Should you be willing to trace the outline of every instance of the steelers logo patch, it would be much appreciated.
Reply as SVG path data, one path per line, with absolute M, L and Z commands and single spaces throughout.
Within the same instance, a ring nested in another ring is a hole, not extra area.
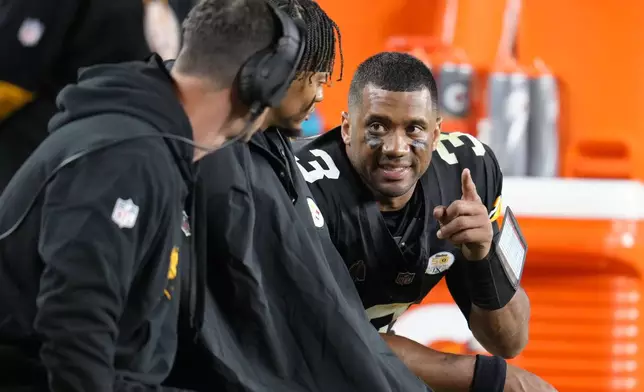
M 312 198 L 307 198 L 307 202 L 312 216 L 313 222 L 315 226 L 316 227 L 320 228 L 324 226 L 324 219 L 321 212 L 316 204 Z
M 449 269 L 454 262 L 455 258 L 453 254 L 448 252 L 439 252 L 430 257 L 427 268 L 425 272 L 427 274 L 433 275 L 441 273 Z

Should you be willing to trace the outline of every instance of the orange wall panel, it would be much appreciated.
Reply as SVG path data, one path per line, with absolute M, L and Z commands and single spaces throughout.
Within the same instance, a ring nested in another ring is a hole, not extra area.
M 472 65 L 480 71 L 489 69 L 495 61 L 503 26 L 503 16 L 506 4 L 506 0 L 489 0 L 485 1 L 475 0 L 459 0 L 458 14 L 456 24 L 453 46 L 463 49 L 467 54 L 468 58 Z
M 518 46 L 519 58 L 530 63 L 534 57 L 541 57 L 559 78 L 562 90 L 561 101 L 562 162 L 563 175 L 567 176 L 644 178 L 644 156 L 635 149 L 642 145 L 644 125 L 644 52 L 642 48 L 644 41 L 644 2 L 637 0 L 624 0 L 617 3 L 577 0 L 564 1 L 543 0 L 539 1 L 525 1 L 520 25 Z

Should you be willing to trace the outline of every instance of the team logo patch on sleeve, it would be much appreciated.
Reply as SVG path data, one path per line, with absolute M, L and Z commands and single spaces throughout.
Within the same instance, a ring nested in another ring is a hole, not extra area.
M 324 219 L 322 214 L 318 207 L 312 198 L 308 197 L 307 200 L 308 205 L 312 216 L 313 222 L 315 226 L 316 227 L 320 228 L 324 226 Z
M 449 269 L 454 262 L 455 258 L 453 254 L 448 252 L 439 252 L 430 257 L 427 268 L 425 273 L 428 274 L 433 275 L 441 273 Z
M 166 289 L 164 289 L 164 296 L 168 299 L 172 299 L 172 294 L 174 290 L 173 282 L 176 278 L 178 274 L 179 254 L 179 248 L 175 246 L 171 251 L 170 255 L 170 259 L 168 271 L 167 275 L 168 283 Z
M 18 31 L 18 39 L 21 44 L 25 47 L 33 47 L 37 45 L 41 39 L 45 29 L 45 27 L 41 21 L 37 19 L 31 18 L 26 18 L 22 23 Z
M 501 209 L 502 207 L 502 198 L 503 197 L 499 196 L 495 199 L 495 201 L 492 208 L 489 213 L 489 217 L 491 223 L 495 221 L 499 218 Z
M 139 207 L 134 203 L 132 199 L 125 200 L 120 198 L 118 198 L 113 209 L 111 217 L 112 220 L 119 228 L 124 229 L 124 228 L 131 229 L 135 226 L 138 216 L 139 211 Z

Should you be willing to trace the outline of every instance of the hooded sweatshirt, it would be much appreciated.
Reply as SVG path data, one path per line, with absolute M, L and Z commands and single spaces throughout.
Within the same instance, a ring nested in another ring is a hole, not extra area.
M 173 83 L 161 60 L 155 56 L 149 61 L 91 67 L 82 72 L 78 84 L 65 87 L 57 101 L 60 111 L 50 122 L 50 135 L 21 168 L 0 198 L 0 363 L 9 362 L 17 370 L 0 372 L 0 385 L 46 386 L 51 391 L 101 391 L 153 389 L 165 379 L 174 361 L 179 300 L 178 262 L 183 242 L 184 204 L 193 182 L 193 147 L 187 143 L 193 137 L 190 124 L 176 96 Z

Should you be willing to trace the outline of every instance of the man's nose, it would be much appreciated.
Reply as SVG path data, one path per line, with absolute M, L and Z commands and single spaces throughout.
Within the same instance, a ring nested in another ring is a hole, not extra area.
M 324 94 L 323 87 L 321 84 L 317 89 L 316 91 L 315 100 L 316 103 L 322 102 L 324 98 Z
M 383 153 L 391 157 L 401 157 L 409 154 L 410 148 L 407 135 L 403 132 L 397 131 L 391 133 L 385 137 L 383 145 Z

